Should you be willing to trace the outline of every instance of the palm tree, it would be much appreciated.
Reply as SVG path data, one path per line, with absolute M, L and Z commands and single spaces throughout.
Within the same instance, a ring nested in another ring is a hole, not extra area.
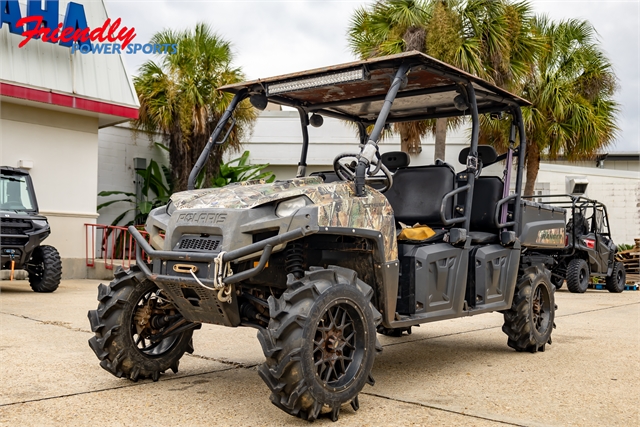
M 619 110 L 613 96 L 616 89 L 616 78 L 611 64 L 598 46 L 595 29 L 587 22 L 573 19 L 556 23 L 543 16 L 536 18 L 535 25 L 545 44 L 545 48 L 540 51 L 534 67 L 523 82 L 521 93 L 523 97 L 531 101 L 534 106 L 524 109 L 523 114 L 527 136 L 526 180 L 525 195 L 532 195 L 539 168 L 541 152 L 553 159 L 563 154 L 569 160 L 579 160 L 591 158 L 603 148 L 611 144 L 617 134 L 616 116 Z M 506 143 L 506 131 L 500 123 L 483 120 L 481 131 L 481 140 L 497 142 L 503 147 Z
M 172 176 L 176 192 L 186 189 L 189 173 L 198 158 L 214 127 L 231 100 L 231 95 L 215 90 L 220 86 L 245 80 L 241 70 L 230 65 L 233 59 L 230 43 L 215 33 L 206 24 L 200 23 L 192 30 L 175 31 L 164 30 L 154 35 L 150 43 L 177 45 L 177 54 L 163 54 L 158 62 L 147 61 L 140 67 L 138 76 L 134 77 L 134 83 L 140 102 L 139 119 L 133 123 L 136 128 L 163 134 L 168 143 Z M 206 183 L 217 173 L 223 152 L 227 149 L 237 150 L 246 133 L 250 132 L 256 113 L 247 101 L 236 109 L 233 117 L 237 122 L 226 143 L 214 148 L 214 161 L 208 163 L 205 173 Z
M 529 70 L 541 41 L 532 34 L 533 13 L 528 2 L 514 2 L 510 0 L 470 0 L 466 1 L 446 0 L 386 0 L 356 10 L 352 18 L 348 33 L 349 43 L 353 52 L 361 58 L 398 53 L 411 50 L 418 50 L 508 89 L 514 89 Z M 439 119 L 398 125 L 394 128 L 401 135 L 401 150 L 411 153 L 420 152 L 420 140 L 427 133 L 435 135 L 435 157 L 444 159 L 447 129 L 454 128 L 460 124 L 461 120 Z

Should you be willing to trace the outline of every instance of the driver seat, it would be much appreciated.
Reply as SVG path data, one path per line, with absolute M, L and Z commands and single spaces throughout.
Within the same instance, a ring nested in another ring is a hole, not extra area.
M 392 187 L 384 193 L 393 209 L 396 221 L 400 221 L 408 225 L 419 223 L 434 228 L 444 228 L 440 213 L 443 198 L 448 193 L 453 191 L 455 183 L 455 172 L 449 165 L 445 164 L 402 168 L 396 171 Z M 453 208 L 453 198 L 449 198 L 445 208 L 445 214 L 448 218 L 452 218 Z

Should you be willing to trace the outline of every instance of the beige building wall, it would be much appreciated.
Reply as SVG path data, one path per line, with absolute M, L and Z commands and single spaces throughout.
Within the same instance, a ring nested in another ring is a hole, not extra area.
M 63 260 L 63 278 L 75 278 L 86 277 L 85 255 L 85 223 L 95 223 L 96 217 L 98 150 L 98 118 L 75 114 L 71 114 L 12 103 L 2 102 L 0 106 L 0 159 L 3 165 L 17 167 L 21 160 L 34 162 L 30 172 L 35 188 L 40 212 L 48 217 L 52 232 L 44 243 L 57 248 Z

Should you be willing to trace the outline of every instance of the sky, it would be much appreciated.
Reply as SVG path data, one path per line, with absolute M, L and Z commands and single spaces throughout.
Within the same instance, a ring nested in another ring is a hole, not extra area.
M 206 22 L 221 36 L 231 42 L 235 56 L 233 66 L 240 66 L 249 79 L 266 77 L 351 61 L 355 58 L 348 48 L 346 33 L 353 10 L 371 1 L 293 0 L 264 0 L 198 1 L 104 0 L 110 18 L 121 17 L 123 25 L 136 27 L 136 43 L 146 43 L 155 32 L 166 28 L 175 29 L 192 28 L 198 22 Z M 640 0 L 617 1 L 611 0 L 588 1 L 582 0 L 532 0 L 535 13 L 544 13 L 556 20 L 575 18 L 588 20 L 596 29 L 603 49 L 612 63 L 619 80 L 619 89 L 615 96 L 621 107 L 618 123 L 620 130 L 617 140 L 608 152 L 640 151 Z M 144 61 L 154 59 L 152 55 L 122 55 L 128 70 L 133 76 Z

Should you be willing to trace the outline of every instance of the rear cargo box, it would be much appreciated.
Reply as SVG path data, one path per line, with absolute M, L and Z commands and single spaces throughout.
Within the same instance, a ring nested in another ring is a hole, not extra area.
M 522 246 L 533 248 L 561 248 L 565 247 L 565 210 L 562 208 L 526 200 L 521 200 L 521 232 L 520 239 Z

